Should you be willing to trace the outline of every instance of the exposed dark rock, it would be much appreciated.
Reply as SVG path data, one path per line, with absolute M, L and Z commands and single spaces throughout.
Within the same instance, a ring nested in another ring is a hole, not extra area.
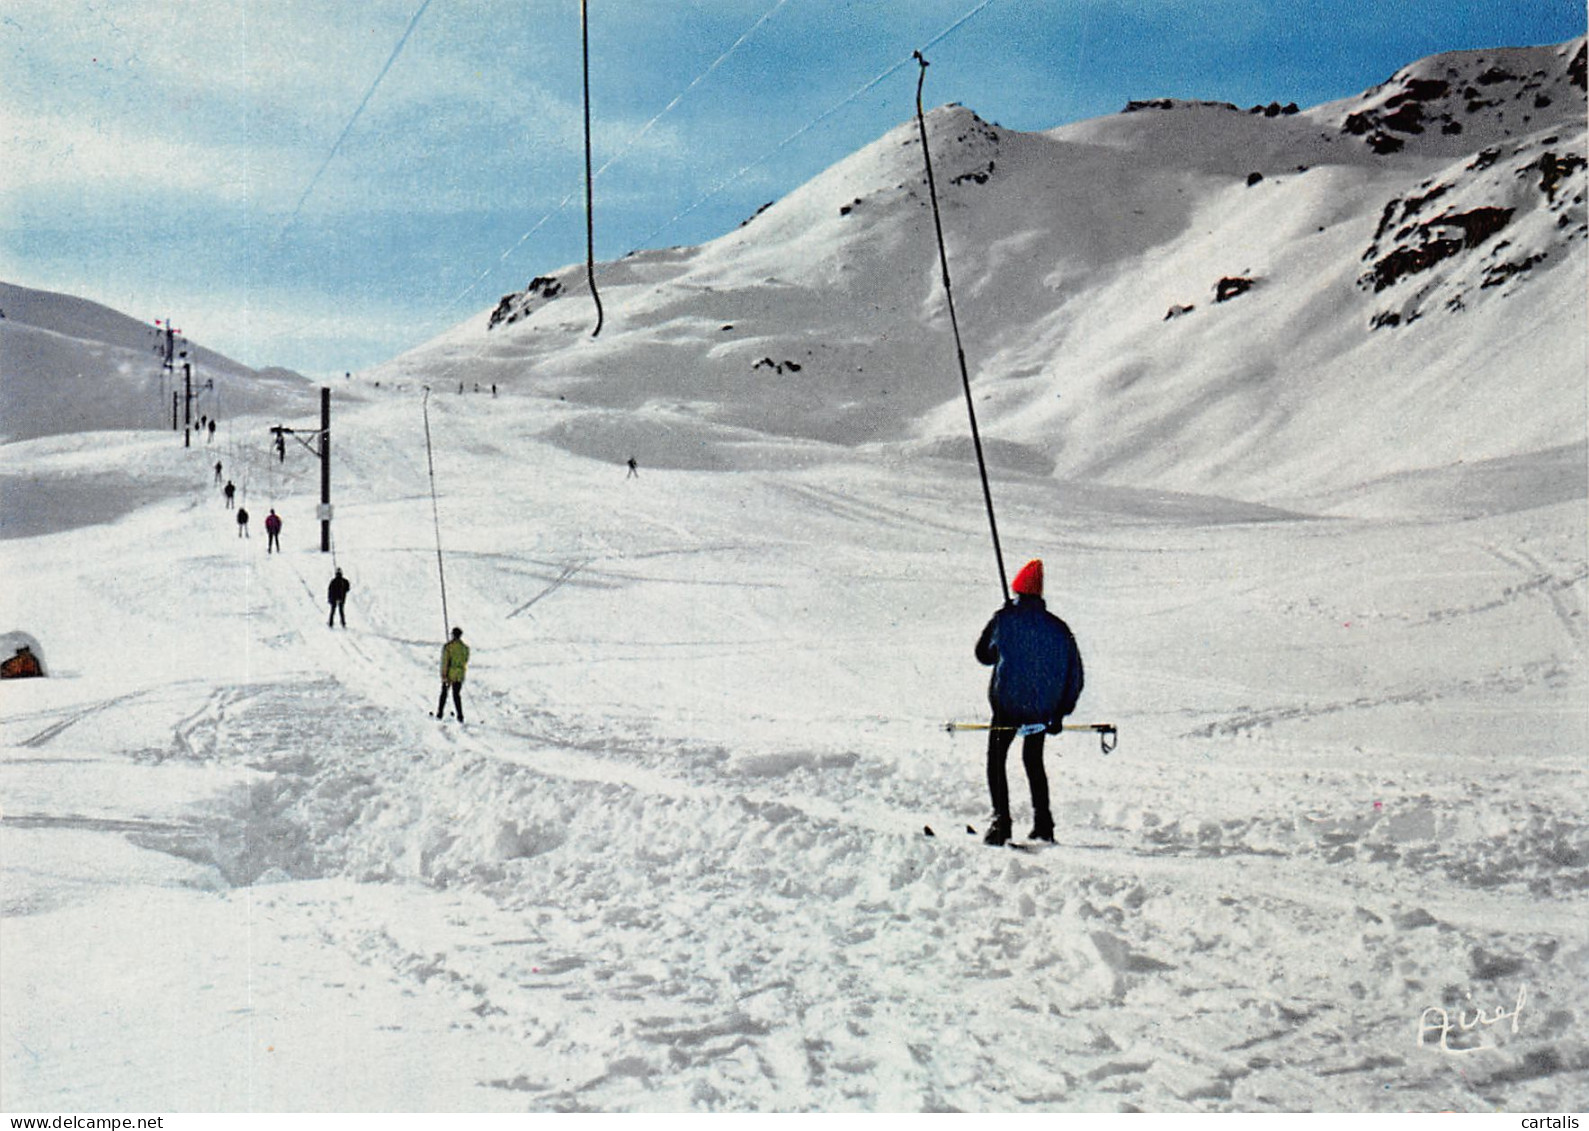
M 1481 290 L 1502 285 L 1512 277 L 1525 273 L 1547 258 L 1546 253 L 1536 253 L 1521 260 L 1501 263 L 1493 265 L 1487 269 L 1485 277 L 1481 285 Z
M 1406 220 L 1418 214 L 1425 205 L 1437 199 L 1450 191 L 1451 186 L 1442 183 L 1433 186 L 1421 196 L 1407 198 L 1402 202 L 1401 220 Z
M 1494 207 L 1481 207 L 1462 214 L 1445 214 L 1430 223 L 1437 225 L 1449 225 L 1461 228 L 1465 234 L 1465 247 L 1470 248 L 1477 247 L 1491 236 L 1505 228 L 1514 214 L 1515 209 Z
M 781 375 L 786 372 L 798 372 L 803 368 L 799 364 L 789 360 L 781 362 L 775 362 L 769 357 L 764 357 L 753 364 L 751 368 L 755 370 L 766 368 L 771 369 L 776 373 Z
M 546 299 L 554 298 L 562 289 L 562 284 L 554 277 L 535 277 L 522 293 L 503 295 L 488 322 L 488 330 L 495 328 L 498 324 L 512 324 L 529 314 L 528 303 L 531 298 L 538 295 Z
M 1540 188 L 1546 195 L 1550 203 L 1554 204 L 1557 186 L 1575 170 L 1586 167 L 1586 158 L 1577 154 L 1568 154 L 1560 157 L 1552 151 L 1544 152 L 1537 163 L 1541 173 Z
M 1381 120 L 1385 127 L 1402 133 L 1419 134 L 1423 133 L 1423 105 L 1416 101 L 1410 101 L 1403 104 Z
M 1398 207 L 1402 202 L 1398 199 L 1392 199 L 1384 208 L 1374 235 L 1376 243 L 1388 230 L 1395 219 Z M 1371 247 L 1368 258 L 1375 252 Z
M 1170 307 L 1164 318 L 1165 322 L 1185 315 L 1195 310 L 1195 305 L 1191 304 L 1175 304 Z
M 1460 241 L 1440 238 L 1416 247 L 1398 248 L 1376 262 L 1373 269 L 1359 281 L 1364 285 L 1371 285 L 1376 294 L 1393 285 L 1405 276 L 1426 271 L 1440 262 L 1461 252 L 1464 248 Z
M 507 319 L 513 304 L 520 296 L 516 292 L 502 296 L 497 306 L 490 316 L 487 327 L 488 331 Z
M 1255 285 L 1255 280 L 1243 277 L 1224 277 L 1216 284 L 1215 291 L 1216 296 L 1215 301 L 1221 303 L 1245 293 Z
M 1445 96 L 1450 91 L 1450 84 L 1442 80 L 1434 79 L 1409 79 L 1404 85 L 1403 90 L 1386 101 L 1385 106 L 1390 109 L 1409 102 L 1425 102 Z
M 1247 176 L 1246 181 L 1247 186 L 1251 187 L 1263 181 L 1265 176 L 1260 172 L 1254 171 Z
M 1147 110 L 1173 110 L 1179 105 L 1228 110 L 1234 112 L 1240 112 L 1238 107 L 1229 102 L 1199 101 L 1178 103 L 1175 99 L 1162 98 L 1146 100 L 1130 100 L 1121 113 L 1132 113 Z
M 1359 280 L 1360 285 L 1369 286 L 1377 293 L 1393 285 L 1406 276 L 1426 271 L 1442 261 L 1481 244 L 1509 223 L 1515 210 L 1499 208 L 1479 208 L 1466 213 L 1446 213 L 1401 235 L 1418 237 L 1421 242 L 1410 246 L 1400 246 L 1375 262 L 1373 269 Z M 1461 238 L 1455 238 L 1451 229 L 1461 230 Z

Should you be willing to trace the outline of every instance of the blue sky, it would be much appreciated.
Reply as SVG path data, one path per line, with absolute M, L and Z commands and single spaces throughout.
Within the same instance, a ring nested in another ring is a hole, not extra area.
M 579 0 L 0 0 L 0 280 L 81 295 L 146 320 L 169 316 L 195 340 L 253 365 L 281 364 L 318 376 L 374 364 L 426 339 L 584 253 Z M 592 48 L 598 258 L 709 239 L 913 115 L 916 47 L 929 56 L 928 105 L 959 101 L 1008 128 L 1041 129 L 1117 111 L 1130 99 L 1166 96 L 1311 105 L 1359 92 L 1413 60 L 1439 51 L 1559 42 L 1585 33 L 1582 0 L 1052 0 L 589 0 Z

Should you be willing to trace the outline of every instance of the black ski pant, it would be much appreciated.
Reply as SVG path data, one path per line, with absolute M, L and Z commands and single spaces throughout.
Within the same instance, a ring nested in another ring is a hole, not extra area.
M 994 817 L 1007 824 L 1011 819 L 1006 763 L 1008 751 L 1015 738 L 1018 724 L 1010 724 L 995 714 L 989 734 L 987 754 L 987 775 Z M 1049 788 L 1043 760 L 1045 733 L 1040 731 L 1023 738 L 1022 760 L 1030 788 L 1035 826 L 1040 829 L 1051 828 L 1053 823 L 1050 808 Z
M 273 550 L 280 551 L 279 536 L 279 531 L 267 531 L 268 536 L 267 545 L 267 554 Z
M 438 718 L 443 717 L 449 688 L 452 695 L 457 718 L 462 721 L 461 693 L 462 681 L 450 681 L 443 679 L 441 693 L 436 714 Z
M 328 627 L 332 626 L 340 614 L 342 627 L 346 627 L 345 612 L 345 598 L 343 599 L 335 599 L 331 601 L 330 610 L 330 614 L 328 618 Z

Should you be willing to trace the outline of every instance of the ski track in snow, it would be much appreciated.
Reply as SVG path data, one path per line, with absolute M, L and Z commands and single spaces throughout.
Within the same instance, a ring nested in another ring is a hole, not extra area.
M 812 661 L 846 687 L 868 678 L 847 656 L 886 641 L 894 603 L 869 604 L 830 636 L 790 628 L 789 608 L 825 609 L 827 577 L 850 579 L 864 556 L 825 534 L 889 511 L 856 483 L 770 493 L 812 518 L 767 517 L 774 528 L 804 522 L 820 555 L 769 568 L 757 541 L 689 540 L 682 522 L 630 528 L 623 546 L 598 533 L 542 576 L 537 608 L 552 622 L 565 600 L 687 602 L 693 639 L 613 637 L 560 676 L 556 642 L 476 628 L 464 727 L 429 717 L 437 646 L 414 617 L 427 555 L 344 550 L 355 584 L 348 630 L 323 625 L 325 558 L 301 551 L 268 556 L 224 526 L 190 552 L 233 576 L 252 648 L 281 669 L 246 681 L 179 679 L 12 719 L 22 787 L 2 822 L 5 837 L 112 838 L 169 863 L 136 874 L 163 915 L 194 916 L 278 956 L 259 993 L 281 994 L 288 971 L 319 979 L 298 1007 L 215 1016 L 211 1062 L 268 1060 L 259 1043 L 313 1060 L 313 1011 L 404 1007 L 383 1024 L 397 1065 L 420 1040 L 458 1050 L 416 1086 L 383 1077 L 320 1083 L 322 1098 L 447 1109 L 1241 1109 L 1553 1106 L 1585 1073 L 1572 1000 L 1583 971 L 1582 890 L 1589 878 L 1583 823 L 1519 790 L 1502 795 L 1506 835 L 1476 809 L 1477 785 L 1424 758 L 1389 773 L 1378 751 L 1321 750 L 1305 729 L 1326 720 L 1476 696 L 1502 703 L 1526 685 L 1459 678 L 1394 695 L 1253 708 L 1156 735 L 1125 723 L 1120 750 L 1102 759 L 1087 736 L 1051 747 L 1060 844 L 1023 852 L 982 847 L 981 739 L 931 738 L 931 721 L 896 721 L 870 701 L 808 719 L 785 711 L 693 734 L 689 703 L 663 710 L 675 651 L 720 673 L 770 664 L 806 702 L 829 685 L 798 673 Z M 1509 571 L 1463 575 L 1504 599 L 1430 619 L 1411 606 L 1380 630 L 1425 633 L 1498 614 L 1529 598 L 1575 649 L 1582 578 L 1554 579 L 1535 552 L 1475 546 Z M 99 747 L 154 775 L 188 766 L 223 779 L 176 802 L 26 804 L 27 792 Z M 1531 1001 L 1522 1031 L 1484 1036 L 1499 1048 L 1460 1061 L 1416 1045 L 1426 1005 L 1498 1007 L 1522 985 Z M 453 602 L 483 627 L 482 594 L 502 625 L 529 624 L 507 591 L 524 564 L 512 551 L 456 555 Z M 156 1093 L 119 1073 L 95 1087 L 33 1064 L 18 1028 L 7 1051 L 15 1095 L 80 1102 Z M 73 745 L 73 734 L 119 714 L 141 726 L 164 713 L 166 741 Z M 92 905 L 58 890 L 6 924 L 20 942 Z M 217 1106 L 291 1105 L 288 1076 L 256 1067 Z M 980 674 L 967 655 L 987 595 L 974 601 L 953 658 L 964 712 L 976 712 Z M 1253 688 L 1245 679 L 1186 679 L 1159 672 L 1160 695 L 1209 694 L 1232 704 Z M 896 540 L 896 573 L 927 578 L 909 516 L 872 537 Z M 627 707 L 597 674 L 613 662 L 633 673 Z M 1229 534 L 1192 538 L 1214 579 Z M 710 579 L 724 591 L 707 616 L 688 594 Z M 155 929 L 137 908 L 124 908 L 126 932 Z M 1572 771 L 1547 761 L 1538 782 L 1568 781 Z M 203 1095 L 197 1084 L 166 1082 L 162 1096 Z M 1264 591 L 1237 587 L 1225 601 L 1267 600 Z M 1348 600 L 1325 569 L 1317 592 Z M 187 960 L 225 982 L 203 954 Z

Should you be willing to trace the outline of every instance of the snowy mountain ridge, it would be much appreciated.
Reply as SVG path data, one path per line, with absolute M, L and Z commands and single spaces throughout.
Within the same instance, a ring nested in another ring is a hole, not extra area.
M 1367 481 L 1488 460 L 1516 460 L 1580 441 L 1584 413 L 1548 416 L 1518 410 L 1526 402 L 1571 403 L 1584 371 L 1585 183 L 1584 39 L 1557 46 L 1454 53 L 1419 61 L 1359 96 L 1306 110 L 1164 100 L 1134 103 L 1124 113 L 1032 134 L 1005 130 L 958 106 L 932 111 L 928 123 L 963 332 L 987 432 L 1002 463 L 1033 472 L 1319 508 Z M 750 432 L 798 441 L 889 447 L 902 453 L 963 453 L 965 424 L 947 331 L 916 125 L 908 121 L 708 245 L 637 253 L 597 269 L 609 322 L 594 341 L 583 270 L 565 267 L 380 370 L 387 379 L 437 365 L 588 408 L 628 406 L 657 427 L 557 426 L 566 444 L 615 460 L 643 443 L 655 463 L 711 466 Z
M 190 341 L 176 330 L 173 371 L 163 371 L 163 330 L 90 300 L 0 282 L 0 439 L 12 441 L 106 429 L 116 430 L 170 427 L 170 392 L 182 389 L 182 363 L 190 363 L 202 412 L 243 414 L 271 410 L 290 411 L 309 404 L 310 382 L 296 373 L 280 369 L 256 370 Z

